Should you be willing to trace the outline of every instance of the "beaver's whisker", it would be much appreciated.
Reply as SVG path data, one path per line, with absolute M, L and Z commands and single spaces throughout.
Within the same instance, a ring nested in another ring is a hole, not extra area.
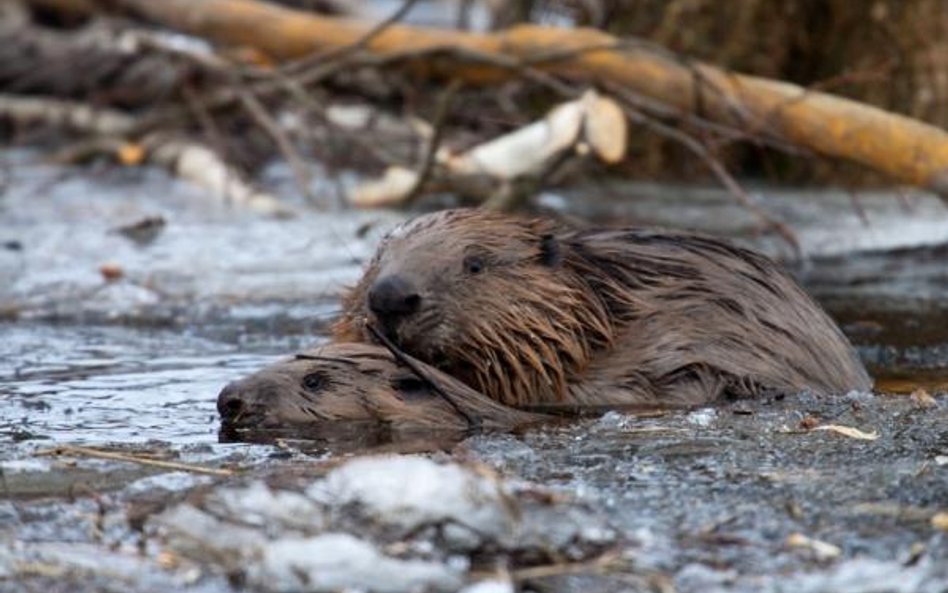
M 426 317 L 419 318 L 416 324 L 417 328 L 417 333 L 427 332 L 431 331 L 441 324 L 444 317 L 436 312 L 433 312 Z

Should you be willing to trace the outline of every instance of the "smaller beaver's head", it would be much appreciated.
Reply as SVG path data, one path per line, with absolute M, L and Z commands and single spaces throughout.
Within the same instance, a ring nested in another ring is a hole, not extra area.
M 408 421 L 417 417 L 429 421 L 438 418 L 442 424 L 463 423 L 463 418 L 455 418 L 451 410 L 442 406 L 437 394 L 424 381 L 396 363 L 389 352 L 383 348 L 367 344 L 329 344 L 275 363 L 247 377 L 229 384 L 219 393 L 217 405 L 222 424 L 231 428 L 271 428 L 318 424 L 322 422 L 351 421 Z
M 219 393 L 217 405 L 223 427 L 228 429 L 247 428 L 270 428 L 315 427 L 346 422 L 366 422 L 396 427 L 465 429 L 469 423 L 432 385 L 432 381 L 469 415 L 480 420 L 488 427 L 511 427 L 529 420 L 529 415 L 502 407 L 457 381 L 418 361 L 413 362 L 425 371 L 423 378 L 396 361 L 388 350 L 371 344 L 348 343 L 344 344 L 328 344 L 275 363 L 243 379 L 230 383 Z
M 557 239 L 557 225 L 550 220 L 518 218 L 481 210 L 447 210 L 422 216 L 394 229 L 382 242 L 359 283 L 344 299 L 345 314 L 335 328 L 337 340 L 367 340 L 368 336 L 359 333 L 362 322 L 372 323 L 403 350 L 456 376 L 492 398 L 507 404 L 523 403 L 520 399 L 546 393 L 543 399 L 562 399 L 565 395 L 568 369 L 584 366 L 592 346 L 610 338 L 608 314 L 598 299 L 590 299 L 582 280 L 563 265 L 562 247 Z

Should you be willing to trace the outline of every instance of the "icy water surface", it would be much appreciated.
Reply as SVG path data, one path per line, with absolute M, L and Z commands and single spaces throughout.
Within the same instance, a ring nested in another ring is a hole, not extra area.
M 224 384 L 323 339 L 342 286 L 354 280 L 380 233 L 402 214 L 302 211 L 294 220 L 271 220 L 232 210 L 155 171 L 110 173 L 94 179 L 44 167 L 19 159 L 0 201 L 0 482 L 0 591 L 61 590 L 202 591 L 321 589 L 299 576 L 327 573 L 327 565 L 286 564 L 289 549 L 347 550 L 380 572 L 369 589 L 420 570 L 446 591 L 496 574 L 524 589 L 543 591 L 947 591 L 948 579 L 948 273 L 944 248 L 919 243 L 945 241 L 941 205 L 922 196 L 915 211 L 894 208 L 883 194 L 867 198 L 870 227 L 852 222 L 848 196 L 776 195 L 770 205 L 800 224 L 803 245 L 821 257 L 795 271 L 853 338 L 884 391 L 903 395 L 854 394 L 829 401 L 800 396 L 643 417 L 617 413 L 508 435 L 450 435 L 389 444 L 373 440 L 374 451 L 424 451 L 449 469 L 411 466 L 418 473 L 420 508 L 395 514 L 444 512 L 436 522 L 449 524 L 470 511 L 424 506 L 456 496 L 436 475 L 486 476 L 485 463 L 508 492 L 494 502 L 517 509 L 518 525 L 540 525 L 541 538 L 526 528 L 473 535 L 456 526 L 394 531 L 382 509 L 369 520 L 332 506 L 321 479 L 340 462 L 340 449 L 288 436 L 257 445 L 219 441 L 215 397 Z M 729 203 L 713 192 L 698 194 L 682 223 L 753 240 Z M 652 188 L 629 208 L 591 203 L 588 215 L 671 224 L 676 216 L 641 212 Z M 87 449 L 59 450 L 68 445 L 194 466 L 178 469 L 91 457 Z M 157 215 L 167 222 L 155 236 L 135 241 L 115 229 Z M 296 542 L 330 528 L 365 538 L 374 550 L 342 538 Z M 860 431 L 856 437 L 807 427 L 828 423 Z M 901 251 L 851 253 L 868 245 Z M 383 552 L 405 564 L 389 564 L 372 555 Z M 413 477 L 380 488 L 410 488 Z M 658 191 L 652 206 L 675 201 Z
M 4 339 L 0 345 L 0 395 L 4 402 L 0 432 L 5 440 L 87 443 L 164 441 L 179 444 L 216 441 L 218 421 L 213 396 L 222 384 L 275 360 L 275 354 L 260 346 L 254 349 L 165 329 L 134 329 L 123 327 L 8 324 L 2 327 Z

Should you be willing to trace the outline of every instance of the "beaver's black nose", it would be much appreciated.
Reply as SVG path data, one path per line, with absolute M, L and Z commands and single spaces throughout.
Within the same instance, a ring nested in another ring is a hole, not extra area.
M 382 321 L 391 320 L 409 315 L 419 310 L 421 303 L 421 297 L 411 283 L 398 276 L 387 276 L 377 280 L 372 286 L 368 294 L 368 306 Z
M 222 422 L 227 423 L 234 421 L 245 413 L 246 403 L 236 383 L 230 383 L 220 391 L 217 401 L 217 409 L 221 418 Z

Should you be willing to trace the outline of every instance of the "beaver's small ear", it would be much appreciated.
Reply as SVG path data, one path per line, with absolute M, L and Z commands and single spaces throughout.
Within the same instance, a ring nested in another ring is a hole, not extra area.
M 551 233 L 547 233 L 542 236 L 540 242 L 540 262 L 549 267 L 556 267 L 562 262 L 562 255 L 560 245 L 556 237 Z

